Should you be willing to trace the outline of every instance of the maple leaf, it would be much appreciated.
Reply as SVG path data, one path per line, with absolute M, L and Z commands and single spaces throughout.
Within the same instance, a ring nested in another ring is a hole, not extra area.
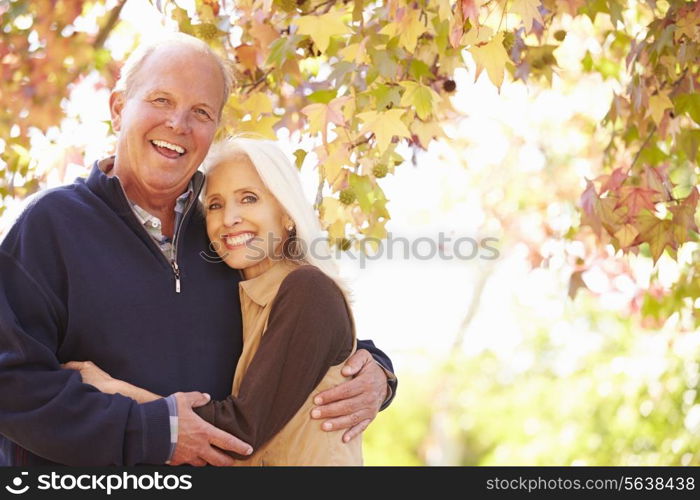
M 669 209 L 673 215 L 673 222 L 684 228 L 689 229 L 697 233 L 699 232 L 695 219 L 695 214 L 697 207 L 699 196 L 697 188 L 693 186 L 691 193 L 677 205 L 669 207 Z
M 435 138 L 444 136 L 444 133 L 440 125 L 434 122 L 424 122 L 420 120 L 414 120 L 410 127 L 412 132 L 417 136 L 420 146 L 426 150 L 430 142 Z
M 331 37 L 348 34 L 352 33 L 352 29 L 343 22 L 344 13 L 340 12 L 330 12 L 326 14 L 317 16 L 309 15 L 296 18 L 292 20 L 292 24 L 295 24 L 298 28 L 298 33 L 310 36 L 320 51 L 325 52 L 328 47 Z
M 664 115 L 665 109 L 673 109 L 673 104 L 669 98 L 667 93 L 654 95 L 649 98 L 649 110 L 648 112 L 658 127 Z
M 541 4 L 540 0 L 514 0 L 512 5 L 510 11 L 517 14 L 522 18 L 526 33 L 532 30 L 533 21 L 537 21 L 541 25 L 543 24 L 543 20 L 538 9 Z
M 628 215 L 632 217 L 636 216 L 643 207 L 653 213 L 656 209 L 653 201 L 653 197 L 659 194 L 656 190 L 638 186 L 623 186 L 620 190 L 620 198 L 615 207 L 616 209 L 623 205 L 627 206 L 628 210 Z
M 677 246 L 674 241 L 672 226 L 672 221 L 661 219 L 650 213 L 643 213 L 639 215 L 635 224 L 639 232 L 639 242 L 646 241 L 649 245 L 654 264 L 657 262 L 666 247 L 674 248 Z
M 652 189 L 658 192 L 659 196 L 656 201 L 667 201 L 671 199 L 671 183 L 667 173 L 668 165 L 662 165 L 654 167 L 647 164 L 644 168 L 644 174 L 643 178 L 645 187 Z
M 335 189 L 339 188 L 339 182 L 344 179 L 343 172 L 347 171 L 342 168 L 350 163 L 350 158 L 348 150 L 345 143 L 341 143 L 337 140 L 329 144 L 317 147 L 315 150 L 319 160 L 319 168 L 322 168 L 324 177 L 331 187 Z
M 556 0 L 557 5 L 559 9 L 567 11 L 571 16 L 575 16 L 579 8 L 587 2 L 584 0 Z
M 459 5 L 460 5 L 464 20 L 465 19 L 469 18 L 473 27 L 479 25 L 479 6 L 480 2 L 473 0 L 461 0 Z
M 614 236 L 618 240 L 620 248 L 625 249 L 631 246 L 639 233 L 639 231 L 631 224 L 625 224 L 616 232 Z
M 420 12 L 414 9 L 406 8 L 400 9 L 397 21 L 388 24 L 378 33 L 387 35 L 391 37 L 399 36 L 399 42 L 404 48 L 410 52 L 414 51 L 416 47 L 418 38 L 427 30 L 420 18 Z
M 300 110 L 309 118 L 309 126 L 311 135 L 321 132 L 323 143 L 327 143 L 327 133 L 328 125 L 332 123 L 338 126 L 345 126 L 346 122 L 342 110 L 343 105 L 344 105 L 353 98 L 349 96 L 345 96 L 331 100 L 328 104 L 320 103 L 309 104 Z
M 603 183 L 600 190 L 601 194 L 605 193 L 609 191 L 617 191 L 622 185 L 624 181 L 627 177 L 627 173 L 622 167 L 618 167 L 609 175 L 601 176 L 600 179 Z
M 358 114 L 358 117 L 364 124 L 358 133 L 363 134 L 370 132 L 375 134 L 376 141 L 378 152 L 383 153 L 387 149 L 391 141 L 394 136 L 405 137 L 410 137 L 411 133 L 406 126 L 401 120 L 401 116 L 405 113 L 405 109 L 392 109 L 385 112 L 370 111 Z
M 252 72 L 255 72 L 259 65 L 259 62 L 257 56 L 257 48 L 251 45 L 243 44 L 235 48 L 236 57 L 241 64 L 247 69 Z
M 431 88 L 416 82 L 410 81 L 401 81 L 400 84 L 405 90 L 400 103 L 401 106 L 409 106 L 415 109 L 416 113 L 421 120 L 427 119 L 433 112 L 434 105 L 441 100 L 441 97 Z
M 504 32 L 498 32 L 489 42 L 484 45 L 472 47 L 469 50 L 477 66 L 475 78 L 477 78 L 483 69 L 486 69 L 489 78 L 494 85 L 500 88 L 503 81 L 505 65 L 509 61 L 509 57 L 503 45 Z

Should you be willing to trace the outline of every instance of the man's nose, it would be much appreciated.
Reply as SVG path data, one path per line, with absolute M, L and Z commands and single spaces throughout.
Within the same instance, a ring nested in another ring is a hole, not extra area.
M 185 110 L 173 110 L 167 120 L 166 125 L 173 130 L 176 134 L 182 134 L 190 132 L 189 112 Z

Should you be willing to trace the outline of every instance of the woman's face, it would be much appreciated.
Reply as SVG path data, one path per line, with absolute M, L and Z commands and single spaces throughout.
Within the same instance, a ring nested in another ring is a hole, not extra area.
M 291 219 L 287 216 L 275 197 L 267 190 L 250 160 L 244 153 L 237 153 L 213 167 L 208 175 L 205 202 L 207 232 L 216 252 L 230 267 L 243 270 L 245 279 L 255 278 L 269 268 L 274 260 L 282 259 L 282 245 L 288 234 L 285 227 L 291 225 Z

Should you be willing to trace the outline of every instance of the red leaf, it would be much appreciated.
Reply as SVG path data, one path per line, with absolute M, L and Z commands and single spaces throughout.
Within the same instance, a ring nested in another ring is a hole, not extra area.
M 659 193 L 655 190 L 637 186 L 623 186 L 621 189 L 621 195 L 616 207 L 617 208 L 623 205 L 628 206 L 628 217 L 634 217 L 644 208 L 654 213 L 656 209 L 652 198 Z
M 624 181 L 628 176 L 626 171 L 624 171 L 622 167 L 617 167 L 619 168 L 614 169 L 611 175 L 601 176 L 601 180 L 605 179 L 601 188 L 601 195 L 608 191 L 615 191 L 621 187 Z

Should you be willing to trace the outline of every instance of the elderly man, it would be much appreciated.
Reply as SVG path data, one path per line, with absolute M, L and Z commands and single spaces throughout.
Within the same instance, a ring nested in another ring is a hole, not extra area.
M 243 455 L 251 452 L 249 445 L 200 419 L 192 409 L 208 402 L 207 396 L 223 400 L 228 394 L 242 342 L 237 272 L 201 256 L 209 247 L 197 197 L 204 181 L 197 169 L 210 147 L 232 82 L 223 62 L 202 42 L 182 34 L 141 49 L 130 58 L 110 102 L 113 126 L 119 134 L 115 157 L 96 163 L 87 179 L 43 193 L 21 214 L 0 247 L 0 463 L 11 465 L 58 463 L 71 465 L 158 464 L 228 465 L 233 461 L 222 449 Z M 389 359 L 367 341 L 344 368 L 354 379 L 318 396 L 314 418 L 326 419 L 323 428 L 348 429 L 345 439 L 361 433 L 396 387 Z M 116 377 L 169 397 L 143 404 L 117 394 L 105 394 L 82 382 L 80 374 L 59 365 L 71 360 L 91 360 Z

